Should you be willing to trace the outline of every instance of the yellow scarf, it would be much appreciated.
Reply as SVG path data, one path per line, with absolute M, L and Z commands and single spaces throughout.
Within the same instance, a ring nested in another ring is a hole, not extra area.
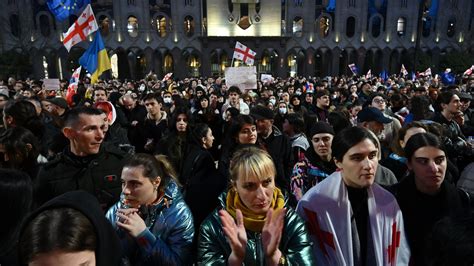
M 265 222 L 266 214 L 256 214 L 244 205 L 235 189 L 230 189 L 227 194 L 226 203 L 226 209 L 229 214 L 235 218 L 236 216 L 236 210 L 240 209 L 243 215 L 244 224 L 245 228 L 254 232 L 261 232 L 263 228 Z M 280 189 L 275 187 L 270 208 L 277 210 L 284 208 L 284 197 Z

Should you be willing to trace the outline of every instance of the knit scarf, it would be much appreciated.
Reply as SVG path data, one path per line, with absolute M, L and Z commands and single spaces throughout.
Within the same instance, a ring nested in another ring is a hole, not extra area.
M 238 194 L 235 189 L 230 189 L 227 195 L 226 202 L 226 209 L 230 215 L 236 218 L 236 210 L 240 209 L 243 215 L 244 224 L 245 228 L 251 231 L 256 232 L 261 232 L 263 228 L 265 222 L 266 214 L 256 214 L 246 206 L 241 200 Z M 280 189 L 275 187 L 273 193 L 272 201 L 270 208 L 277 210 L 284 208 L 284 197 Z

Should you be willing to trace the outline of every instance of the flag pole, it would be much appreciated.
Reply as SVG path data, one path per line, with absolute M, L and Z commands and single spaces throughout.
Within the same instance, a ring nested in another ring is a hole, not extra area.
M 231 63 L 231 67 L 233 67 L 234 59 L 234 58 L 233 56 Z

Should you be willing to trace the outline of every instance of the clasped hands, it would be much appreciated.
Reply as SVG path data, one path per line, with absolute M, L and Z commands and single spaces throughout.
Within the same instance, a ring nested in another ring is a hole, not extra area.
M 135 208 L 131 208 L 127 209 L 118 209 L 116 214 L 117 214 L 118 219 L 117 220 L 117 225 L 121 228 L 125 230 L 131 235 L 134 237 L 136 237 L 142 233 L 146 228 L 146 225 L 144 221 L 140 216 L 138 213 L 139 210 Z
M 223 230 L 230 244 L 232 251 L 228 261 L 229 265 L 241 265 L 245 257 L 247 242 L 247 234 L 244 225 L 242 212 L 237 208 L 235 221 L 232 216 L 225 210 L 219 210 L 219 216 L 221 220 Z M 278 263 L 282 254 L 278 247 L 279 247 L 280 242 L 284 225 L 284 217 L 286 213 L 286 208 L 274 211 L 272 208 L 267 212 L 265 222 L 262 231 L 262 243 L 267 264 L 270 265 L 278 265 Z

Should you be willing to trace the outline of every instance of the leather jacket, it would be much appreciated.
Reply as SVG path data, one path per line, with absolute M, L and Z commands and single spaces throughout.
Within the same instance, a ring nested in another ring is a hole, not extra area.
M 198 256 L 197 261 L 198 265 L 225 265 L 231 253 L 231 248 L 222 229 L 221 221 L 218 215 L 218 210 L 226 208 L 225 203 L 227 193 L 225 192 L 219 196 L 219 207 L 209 216 L 204 221 L 201 225 L 198 246 Z M 285 265 L 316 265 L 312 249 L 312 244 L 303 221 L 285 201 L 285 205 L 287 212 L 284 221 L 284 226 L 280 243 L 279 248 L 285 258 Z M 247 234 L 247 245 L 245 257 L 243 265 L 266 265 L 264 251 L 262 241 L 262 234 L 246 230 Z
M 111 223 L 117 232 L 122 244 L 126 258 L 124 258 L 124 264 L 133 265 L 191 265 L 192 256 L 191 251 L 194 234 L 194 228 L 193 217 L 180 192 L 178 186 L 174 181 L 170 181 L 165 190 L 164 198 L 156 205 L 151 206 L 147 208 L 140 208 L 141 215 L 144 220 L 147 227 L 137 238 L 134 238 L 126 232 L 117 226 L 117 209 L 125 207 L 121 201 L 118 202 L 108 210 L 106 217 Z

